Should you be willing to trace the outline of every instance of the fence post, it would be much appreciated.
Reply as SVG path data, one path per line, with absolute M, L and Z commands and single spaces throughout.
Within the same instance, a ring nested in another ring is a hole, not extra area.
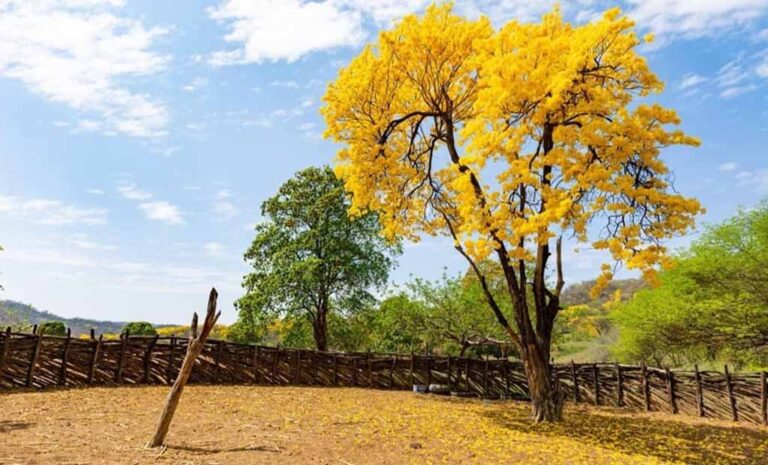
M 371 354 L 370 348 L 367 353 L 367 368 L 369 381 L 368 385 L 369 387 L 373 387 L 374 383 L 372 367 Z
M 119 357 L 117 369 L 115 375 L 115 382 L 119 384 L 122 383 L 123 369 L 128 340 L 129 338 L 129 332 L 125 331 L 122 335 L 122 339 L 121 350 Z
M 145 353 L 144 362 L 144 374 L 143 383 L 149 383 L 150 377 L 151 361 L 152 353 L 157 342 L 159 337 L 158 335 L 155 335 L 154 339 L 150 341 L 150 342 Z
M 334 353 L 333 356 L 333 384 L 334 386 L 338 386 L 338 357 L 336 353 Z
M 6 329 L 3 342 L 2 352 L 0 352 L 0 386 L 2 382 L 2 376 L 7 364 L 9 354 L 10 346 L 11 332 L 11 328 L 9 325 Z
M 279 350 L 279 346 L 278 344 L 273 352 L 272 376 L 272 384 L 278 384 L 277 372 L 278 370 Z
M 571 360 L 570 369 L 571 367 L 571 376 L 573 388 L 574 403 L 579 405 L 580 401 L 580 394 L 578 381 L 575 364 L 573 360 Z
M 648 378 L 647 367 L 644 361 L 641 366 L 641 377 L 644 406 L 646 412 L 650 411 L 651 407 L 650 400 L 650 387 L 648 382 Z
M 68 366 L 68 356 L 71 337 L 71 328 L 67 328 L 67 335 L 65 340 L 61 358 L 61 364 L 58 384 L 63 387 L 66 383 L 67 372 Z
M 464 358 L 465 378 L 466 392 L 471 392 L 470 379 L 469 358 Z
M 258 345 L 254 345 L 254 353 L 252 362 L 253 376 L 253 384 L 257 384 L 259 381 L 259 361 L 260 349 Z
M 409 378 L 411 386 L 411 388 L 414 384 L 414 376 L 415 360 L 415 356 L 413 351 L 412 349 L 411 354 L 410 363 Z
M 429 385 L 433 384 L 432 383 L 432 356 L 428 354 L 427 357 L 427 390 L 429 389 Z
M 616 362 L 615 367 L 616 367 L 617 385 L 617 407 L 624 407 L 624 397 L 623 376 L 620 364 Z
M 296 369 L 295 380 L 295 384 L 300 384 L 301 366 L 301 349 L 297 349 L 296 356 Z
M 509 360 L 505 356 L 503 364 L 504 370 L 505 392 L 505 399 L 508 399 L 510 395 L 510 391 L 509 368 Z
M 88 385 L 92 384 L 95 375 L 95 371 L 97 366 L 99 357 L 100 355 L 102 342 L 103 338 L 103 333 L 95 343 L 94 348 L 93 354 L 89 371 L 88 380 Z
M 483 397 L 488 397 L 489 385 L 489 361 L 487 358 L 484 360 L 483 375 Z
M 396 366 L 398 358 L 397 354 L 395 354 L 389 369 L 389 388 L 392 389 L 394 388 L 394 370 Z
M 701 375 L 698 368 L 698 364 L 694 364 L 694 370 L 695 380 L 697 392 L 697 412 L 699 417 L 704 417 L 705 415 L 704 403 L 703 394 L 703 388 L 701 379 Z
M 597 364 L 593 364 L 594 387 L 595 392 L 594 399 L 594 405 L 600 405 L 600 387 L 599 376 L 600 372 Z
M 353 387 L 357 387 L 358 383 L 358 359 L 357 354 L 353 355 L 353 362 L 352 381 L 352 385 Z
M 668 400 L 671 413 L 676 414 L 678 413 L 676 402 L 675 387 L 675 382 L 674 375 L 667 366 L 665 370 L 667 379 Z
M 761 405 L 762 421 L 764 425 L 768 425 L 768 374 L 764 370 L 761 374 Z
M 215 358 L 214 377 L 214 382 L 218 384 L 220 381 L 220 372 L 221 358 L 223 354 L 223 341 L 217 341 L 218 346 Z
M 33 383 L 34 379 L 34 374 L 38 361 L 41 349 L 42 342 L 45 330 L 46 329 L 42 328 L 39 334 L 36 335 L 36 340 L 34 350 L 30 361 L 30 365 L 28 370 L 26 384 L 27 387 L 31 387 Z
M 171 340 L 170 347 L 168 363 L 166 369 L 166 377 L 168 385 L 173 383 L 173 370 L 175 354 L 176 346 L 176 336 L 171 336 Z
M 729 401 L 731 412 L 733 422 L 734 421 L 738 421 L 738 412 L 732 384 L 731 375 L 726 364 L 724 367 L 725 374 L 725 378 Z
M 452 366 L 452 359 L 451 355 L 448 355 L 447 362 L 447 384 L 449 391 L 452 390 L 451 370 Z

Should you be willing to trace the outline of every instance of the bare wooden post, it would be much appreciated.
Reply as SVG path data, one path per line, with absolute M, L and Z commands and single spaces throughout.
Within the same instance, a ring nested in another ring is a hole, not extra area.
M 122 338 L 121 351 L 119 357 L 117 369 L 115 375 L 115 382 L 119 384 L 122 383 L 123 374 L 123 370 L 127 348 L 127 346 L 130 335 L 128 331 L 126 331 L 122 334 Z
M 431 355 L 427 355 L 427 386 L 429 387 L 430 384 L 432 384 L 432 357 Z
M 31 334 L 35 335 L 37 334 L 38 326 L 37 324 L 34 324 L 32 330 Z
M 509 368 L 509 361 L 506 357 L 503 364 L 504 369 L 505 391 L 505 399 L 509 398 L 510 394 L 510 389 Z
M 33 383 L 34 379 L 34 373 L 37 366 L 40 353 L 41 349 L 42 342 L 45 330 L 44 328 L 41 328 L 40 333 L 36 337 L 36 341 L 27 374 L 26 386 L 31 387 Z
M 358 376 L 357 355 L 353 355 L 353 361 L 352 382 L 352 386 L 355 387 L 357 386 L 358 382 L 357 383 Z
M 151 365 L 151 361 L 152 353 L 157 342 L 160 336 L 156 335 L 150 342 L 146 350 L 144 360 L 144 374 L 143 383 L 149 383 L 150 379 Z
M 704 403 L 703 394 L 703 389 L 701 377 L 697 363 L 694 366 L 694 373 L 697 392 L 697 412 L 699 417 L 704 417 L 705 415 Z
M 259 373 L 259 346 L 254 346 L 253 349 L 253 384 L 257 384 L 260 380 Z
M 336 386 L 338 385 L 338 358 L 336 353 L 334 353 L 333 356 L 333 385 Z
M 176 340 L 176 336 L 171 336 L 170 348 L 169 355 L 168 363 L 166 369 L 166 375 L 167 383 L 170 384 L 173 382 L 173 369 L 175 361 Z
M 370 348 L 367 353 L 367 366 L 369 382 L 368 386 L 373 388 L 374 383 L 374 379 L 373 375 L 372 366 L 371 353 Z
M 726 384 L 728 395 L 731 412 L 733 422 L 734 421 L 738 421 L 738 413 L 736 401 L 734 394 L 732 382 L 730 373 L 726 364 L 724 370 Z
M 412 350 L 411 352 L 410 366 L 409 373 L 409 378 L 411 386 L 415 385 L 414 384 L 414 376 L 415 360 L 415 356 Z
M 280 349 L 279 346 L 278 344 L 273 352 L 272 375 L 272 384 L 279 384 L 277 376 L 278 370 L 279 357 L 279 353 Z
M 96 339 L 95 334 L 95 330 L 96 329 L 92 328 L 90 330 L 90 338 L 91 340 L 95 340 Z
M 223 352 L 223 341 L 217 341 L 217 350 L 215 358 L 214 377 L 215 383 L 219 384 L 220 380 L 220 370 L 221 360 Z
M 617 384 L 617 407 L 624 407 L 624 397 L 623 380 L 623 376 L 620 364 L 616 362 L 615 366 L 616 370 Z
M 675 382 L 674 375 L 669 368 L 666 368 L 667 385 L 668 395 L 668 400 L 671 413 L 677 414 L 678 412 L 676 401 L 675 388 Z
M 768 374 L 764 370 L 761 374 L 761 405 L 762 421 L 764 425 L 768 425 Z
M 2 381 L 2 376 L 7 364 L 10 348 L 11 331 L 11 327 L 9 325 L 6 329 L 3 342 L 2 352 L 0 352 L 0 384 Z
M 648 378 L 647 369 L 645 362 L 643 362 L 641 366 L 641 375 L 642 389 L 644 404 L 645 411 L 650 411 L 651 406 L 650 401 L 650 387 L 648 382 Z
M 153 436 L 148 443 L 148 447 L 158 447 L 163 444 L 171 423 L 172 419 L 181 397 L 184 388 L 192 372 L 195 361 L 201 352 L 211 330 L 220 316 L 220 312 L 215 312 L 218 294 L 214 287 L 210 292 L 207 311 L 202 330 L 198 333 L 198 318 L 196 312 L 193 316 L 190 339 L 186 354 L 179 373 L 166 401 Z
M 301 366 L 301 349 L 297 349 L 296 363 L 296 367 L 295 382 L 297 385 L 300 384 Z
M 580 403 L 580 394 L 578 381 L 575 364 L 573 360 L 571 360 L 571 376 L 573 388 L 574 403 Z
M 599 406 L 600 402 L 600 384 L 599 379 L 600 373 L 599 368 L 597 364 L 593 364 L 594 386 L 595 393 L 594 398 L 594 404 Z
M 448 355 L 447 362 L 447 384 L 449 391 L 452 390 L 452 363 L 452 359 L 451 355 Z
M 95 376 L 95 373 L 99 359 L 103 338 L 103 334 L 99 336 L 99 337 L 94 346 L 93 356 L 92 357 L 88 377 L 88 385 L 92 384 Z
M 484 375 L 483 382 L 483 395 L 484 397 L 488 397 L 489 384 L 489 362 L 487 358 L 486 358 L 484 362 L 483 377 Z
M 67 328 L 67 335 L 65 340 L 61 358 L 61 364 L 59 376 L 59 380 L 58 385 L 62 386 L 66 385 L 67 372 L 68 366 L 68 361 L 69 349 L 71 338 L 71 328 Z
M 394 355 L 392 362 L 389 368 L 389 379 L 388 381 L 389 387 L 391 390 L 394 386 L 394 370 L 398 359 L 397 355 Z

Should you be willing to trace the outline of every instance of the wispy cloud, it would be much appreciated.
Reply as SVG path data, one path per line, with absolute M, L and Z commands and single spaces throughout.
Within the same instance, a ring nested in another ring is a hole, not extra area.
M 88 225 L 103 225 L 107 223 L 107 210 L 102 208 L 85 208 L 50 199 L 24 199 L 17 196 L 0 195 L 0 215 L 9 217 L 14 220 L 26 221 L 38 224 L 55 226 L 75 224 Z
M 232 218 L 240 212 L 231 201 L 232 194 L 231 190 L 223 189 L 217 192 L 214 197 L 213 210 L 214 215 L 218 218 L 227 220 Z
M 736 163 L 732 162 L 728 162 L 721 164 L 718 168 L 719 171 L 724 172 L 732 172 L 737 170 L 738 166 Z
M 151 49 L 155 40 L 169 31 L 165 28 L 145 26 L 142 22 L 116 13 L 125 3 L 121 0 L 81 0 L 60 2 L 49 1 L 8 0 L 0 4 L 0 76 L 19 80 L 31 91 L 51 101 L 63 104 L 87 116 L 77 124 L 75 131 L 93 131 L 147 138 L 153 138 L 164 135 L 169 121 L 169 113 L 165 106 L 146 94 L 132 90 L 127 85 L 128 78 L 156 74 L 166 66 L 168 58 Z
M 178 207 L 165 201 L 154 201 L 150 202 L 143 202 L 139 204 L 139 208 L 144 212 L 147 218 L 175 225 L 180 225 L 185 223 L 184 219 Z

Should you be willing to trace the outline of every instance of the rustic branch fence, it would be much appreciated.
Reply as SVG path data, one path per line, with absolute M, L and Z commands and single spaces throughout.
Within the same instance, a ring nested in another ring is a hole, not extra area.
M 338 353 L 243 344 L 209 339 L 197 360 L 190 383 L 343 386 L 369 387 L 379 389 L 410 390 L 414 384 L 444 384 L 456 391 L 492 399 L 508 398 L 524 400 L 528 398 L 527 384 L 521 362 L 438 356 L 371 353 Z M 725 368 L 724 372 L 674 370 L 619 364 L 571 364 L 555 365 L 557 377 L 569 402 L 726 419 L 768 425 L 768 381 L 765 373 L 731 373 Z M 188 343 L 187 338 L 131 336 L 115 340 L 92 337 L 88 339 L 10 332 L 0 332 L 0 391 L 20 387 L 35 387 L 135 384 L 172 384 L 180 368 Z

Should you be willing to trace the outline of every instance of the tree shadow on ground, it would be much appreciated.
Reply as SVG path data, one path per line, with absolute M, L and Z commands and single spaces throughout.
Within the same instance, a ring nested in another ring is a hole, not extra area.
M 215 454 L 222 453 L 245 452 L 274 452 L 272 453 L 280 452 L 273 446 L 262 445 L 254 446 L 228 447 L 216 448 L 218 447 L 204 447 L 177 445 L 167 445 L 166 448 L 170 450 L 189 452 L 197 454 Z
M 5 433 L 10 432 L 15 430 L 30 429 L 33 425 L 32 423 L 15 421 L 0 421 L 0 433 Z
M 495 411 L 483 413 L 504 427 L 520 432 L 548 436 L 574 439 L 583 443 L 622 453 L 655 457 L 659 459 L 694 465 L 705 464 L 732 465 L 764 465 L 768 463 L 768 430 L 762 431 L 741 427 L 727 427 L 704 424 L 688 424 L 669 420 L 634 417 L 629 414 L 591 412 L 585 409 L 570 409 L 566 411 L 564 421 L 556 424 L 533 424 L 526 415 L 527 411 L 515 409 L 508 411 Z

